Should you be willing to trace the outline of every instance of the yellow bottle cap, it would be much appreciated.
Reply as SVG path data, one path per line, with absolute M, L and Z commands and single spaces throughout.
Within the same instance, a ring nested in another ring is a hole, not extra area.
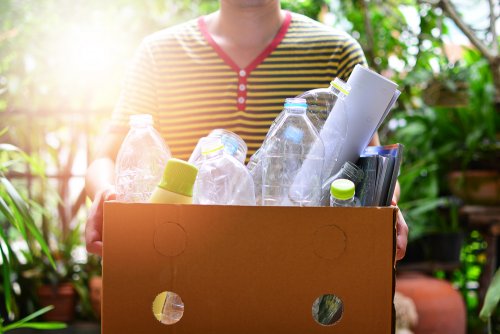
M 163 177 L 159 185 L 159 187 L 172 192 L 191 197 L 195 180 L 197 175 L 198 171 L 197 167 L 189 163 L 179 159 L 172 158 L 167 161 L 166 166 L 164 170 Z
M 347 200 L 352 198 L 355 194 L 355 186 L 353 182 L 347 179 L 337 179 L 332 182 L 330 190 L 332 196 L 335 198 L 342 200 Z

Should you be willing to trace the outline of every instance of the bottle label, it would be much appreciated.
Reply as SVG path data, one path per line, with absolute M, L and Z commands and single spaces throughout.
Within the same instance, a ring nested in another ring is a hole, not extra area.
M 302 130 L 291 125 L 287 127 L 284 132 L 284 136 L 286 139 L 298 144 L 302 141 L 303 135 L 304 135 Z

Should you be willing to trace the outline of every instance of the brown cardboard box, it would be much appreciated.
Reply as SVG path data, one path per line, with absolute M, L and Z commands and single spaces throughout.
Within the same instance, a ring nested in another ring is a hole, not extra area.
M 105 204 L 104 219 L 103 291 L 102 334 L 149 333 L 261 333 L 265 334 L 292 333 L 390 333 L 394 331 L 393 301 L 394 285 L 395 221 L 395 208 L 326 208 L 211 206 L 189 205 L 136 204 L 109 202 Z M 172 291 L 178 294 L 184 303 L 184 313 L 180 321 L 172 325 L 165 325 L 156 319 L 152 310 L 153 300 L 162 291 Z M 312 304 L 317 297 L 331 292 L 343 300 L 343 315 L 334 326 L 321 326 L 312 318 Z

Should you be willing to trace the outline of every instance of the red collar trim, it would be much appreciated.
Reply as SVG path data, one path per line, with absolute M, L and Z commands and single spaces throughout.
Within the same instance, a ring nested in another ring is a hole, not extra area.
M 291 22 L 291 15 L 289 11 L 285 11 L 285 18 L 283 23 L 278 32 L 274 38 L 268 46 L 244 69 L 248 76 L 252 70 L 253 70 L 269 56 L 277 47 L 281 42 L 285 36 L 287 32 Z M 239 72 L 241 69 L 224 51 L 215 41 L 209 33 L 203 16 L 198 19 L 198 26 L 204 37 L 217 53 L 224 61 L 227 64 L 236 72 Z

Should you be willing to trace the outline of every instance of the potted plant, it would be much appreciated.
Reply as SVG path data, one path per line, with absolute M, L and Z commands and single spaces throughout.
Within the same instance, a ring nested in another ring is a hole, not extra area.
M 18 302 L 19 293 L 14 290 L 13 283 L 17 283 L 14 277 L 19 277 L 23 261 L 34 264 L 34 253 L 38 248 L 51 266 L 56 266 L 47 245 L 31 214 L 36 210 L 36 206 L 31 206 L 29 201 L 16 187 L 9 179 L 7 175 L 19 165 L 31 164 L 34 170 L 42 171 L 41 166 L 35 159 L 27 155 L 18 148 L 10 144 L 0 142 L 0 253 L 2 260 L 2 267 L 0 278 L 1 285 L 0 294 L 2 298 L 0 311 L 0 334 L 20 328 L 55 329 L 66 328 L 65 324 L 59 323 L 42 323 L 32 321 L 51 310 L 54 306 L 48 306 L 38 310 L 29 312 L 24 318 L 19 319 L 21 314 Z M 16 241 L 26 246 L 26 252 L 15 251 L 12 246 Z M 5 129 L 0 132 L 0 138 L 8 131 Z M 22 294 L 24 289 L 24 285 L 19 285 Z
M 88 274 L 89 278 L 89 283 L 88 281 L 89 288 L 90 300 L 93 312 L 96 317 L 100 320 L 101 312 L 102 286 L 102 266 L 100 257 L 93 255 L 89 255 L 85 269 Z
M 455 143 L 448 160 L 450 168 L 447 175 L 447 184 L 449 192 L 463 200 L 465 204 L 486 205 L 500 205 L 500 138 L 497 127 L 500 123 L 500 110 L 496 110 L 494 102 L 494 89 L 488 64 L 477 51 L 471 50 L 465 53 L 464 59 L 469 70 L 470 100 L 469 104 L 465 107 L 453 109 L 453 116 L 447 126 L 454 128 L 454 135 L 449 140 Z
M 86 270 L 86 264 L 84 260 L 79 260 L 75 258 L 75 253 L 79 250 L 83 252 L 83 247 L 81 239 L 80 223 L 65 235 L 56 226 L 52 226 L 50 234 L 53 238 L 51 245 L 51 253 L 54 259 L 56 266 L 51 266 L 46 260 L 42 259 L 31 270 L 31 277 L 36 280 L 37 284 L 36 290 L 39 302 L 41 306 L 50 305 L 54 305 L 54 309 L 44 315 L 44 319 L 54 321 L 70 322 L 74 320 L 76 315 L 77 303 L 80 309 L 79 311 L 84 314 L 91 314 L 91 309 L 89 292 L 87 287 L 89 278 L 89 274 Z
M 475 165 L 481 168 L 495 160 L 494 168 L 498 171 L 498 154 L 496 158 L 491 152 L 498 152 L 497 126 L 500 114 L 494 109 L 491 79 L 487 64 L 476 51 L 470 50 L 465 53 L 463 64 L 456 65 L 466 68 L 460 72 L 466 74 L 469 90 L 468 105 L 458 107 L 446 107 L 430 106 L 421 101 L 411 106 L 411 110 L 405 110 L 395 115 L 398 124 L 404 124 L 392 130 L 391 141 L 404 143 L 406 148 L 403 166 L 399 179 L 402 191 L 400 206 L 405 212 L 410 228 L 410 246 L 407 254 L 411 259 L 414 243 L 428 242 L 427 236 L 439 232 L 443 234 L 457 234 L 461 229 L 456 209 L 468 198 L 462 195 L 468 182 L 463 181 L 459 182 L 450 177 L 457 171 L 462 175 Z M 440 242 L 451 248 L 451 242 Z M 423 247 L 415 247 L 422 252 Z M 491 162 L 485 162 L 488 157 Z M 493 179 L 498 181 L 498 175 Z M 461 189 L 462 193 L 456 192 Z

